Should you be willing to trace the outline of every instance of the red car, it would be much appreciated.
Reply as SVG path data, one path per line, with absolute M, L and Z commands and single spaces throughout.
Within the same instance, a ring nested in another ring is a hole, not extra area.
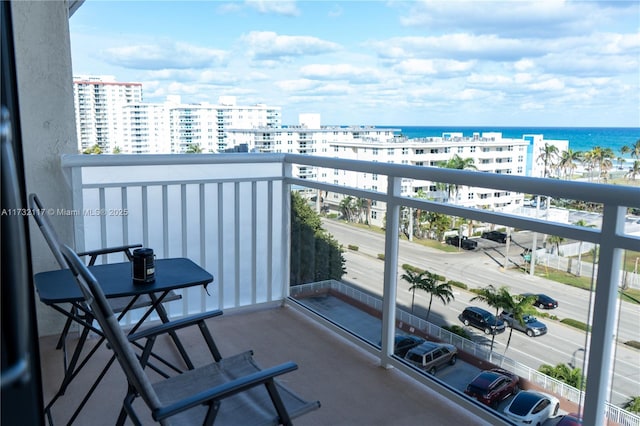
M 495 409 L 501 402 L 510 396 L 518 393 L 519 389 L 519 377 L 503 369 L 496 368 L 483 371 L 477 375 L 465 390 L 466 394 Z

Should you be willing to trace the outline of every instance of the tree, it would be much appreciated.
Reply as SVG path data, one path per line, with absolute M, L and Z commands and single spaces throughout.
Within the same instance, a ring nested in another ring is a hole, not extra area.
M 434 296 L 440 299 L 445 305 L 454 299 L 453 291 L 449 283 L 442 282 L 438 284 L 439 281 L 445 281 L 445 278 L 429 271 L 413 271 L 405 268 L 405 273 L 400 277 L 411 284 L 409 291 L 413 291 L 412 302 L 412 314 L 414 309 L 415 290 L 421 290 L 429 293 L 430 298 L 425 321 L 428 321 Z
M 555 165 L 555 161 L 558 157 L 558 150 L 557 146 L 545 142 L 545 146 L 540 148 L 540 152 L 537 159 L 543 162 L 544 166 L 544 172 L 543 177 L 550 177 L 552 173 L 551 173 Z
M 504 298 L 505 292 L 508 292 L 508 290 L 503 290 L 504 287 L 497 290 L 492 284 L 488 286 L 478 290 L 477 295 L 469 300 L 473 301 L 477 301 L 476 300 L 484 302 L 490 306 L 496 309 L 495 317 L 498 318 L 500 309 L 505 309 L 509 307 L 507 305 L 508 301 Z M 493 351 L 494 344 L 495 338 L 495 333 L 492 333 L 492 337 L 490 351 Z
M 633 164 L 625 175 L 629 180 L 633 180 L 635 181 L 636 176 L 640 175 L 640 162 L 639 160 L 635 160 Z
M 185 151 L 185 153 L 190 154 L 197 153 L 201 153 L 203 152 L 201 147 L 199 144 L 195 143 L 192 143 L 188 145 Z
M 331 279 L 340 280 L 345 272 L 345 261 L 339 244 L 335 238 L 322 229 L 320 216 L 310 207 L 305 199 L 296 192 L 291 192 L 291 239 L 290 284 L 294 285 Z
M 613 164 L 612 160 L 614 157 L 613 149 L 609 148 L 603 148 L 599 146 L 595 146 L 590 152 L 591 160 L 594 166 L 596 166 L 599 172 L 599 179 L 606 178 L 607 173 L 611 168 Z
M 121 154 L 122 152 L 121 148 L 119 146 L 115 146 L 112 151 L 113 154 Z
M 97 144 L 97 143 L 92 146 L 82 151 L 83 154 L 89 154 L 87 155 L 95 154 L 95 155 L 104 153 L 103 152 L 102 149 L 99 144 Z
M 414 312 L 415 290 L 420 287 L 424 277 L 426 271 L 418 271 L 406 268 L 404 268 L 406 272 L 401 275 L 401 279 L 407 281 L 410 285 L 409 291 L 413 292 L 412 296 L 411 309 L 412 315 Z
M 578 254 L 578 264 L 577 277 L 581 276 L 582 266 L 582 251 L 583 241 L 581 240 L 579 241 Z M 574 221 L 574 225 L 582 227 L 594 227 L 594 225 L 591 225 L 587 223 L 584 219 L 581 219 L 575 222 Z
M 573 172 L 577 167 L 577 163 L 582 161 L 583 155 L 582 151 L 575 151 L 570 148 L 560 153 L 559 160 L 557 165 L 560 170 L 562 170 L 565 179 L 569 178 L 570 180 L 573 176 Z
M 454 156 L 448 160 L 439 162 L 438 165 L 439 167 L 444 168 L 462 170 L 467 170 L 469 169 L 476 170 L 477 168 L 474 163 L 474 158 L 462 158 L 458 155 L 454 153 Z M 456 202 L 458 196 L 459 188 L 457 184 L 447 183 L 445 184 L 438 184 L 441 190 L 445 190 L 447 194 L 447 201 L 454 193 Z
M 512 296 L 506 287 L 501 287 L 499 291 L 503 300 L 504 305 L 507 305 L 504 309 L 508 312 L 512 313 L 514 321 L 518 321 L 521 325 L 525 325 L 523 317 L 531 310 L 531 306 L 536 299 L 536 295 L 524 296 L 520 295 Z M 513 327 L 511 327 L 505 350 L 505 353 L 509 346 L 513 331 Z
M 539 367 L 538 371 L 550 377 L 554 378 L 578 389 L 582 390 L 586 387 L 586 382 L 582 376 L 582 372 L 580 368 L 573 368 L 564 363 L 560 363 L 555 366 L 552 366 L 548 364 L 544 364 Z
M 640 413 L 640 396 L 634 396 L 636 397 L 631 397 L 629 401 L 626 402 L 623 408 L 628 411 L 635 413 Z

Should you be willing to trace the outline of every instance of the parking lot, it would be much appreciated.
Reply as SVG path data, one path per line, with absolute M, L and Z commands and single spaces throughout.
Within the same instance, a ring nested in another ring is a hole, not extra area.
M 361 310 L 338 298 L 328 295 L 304 298 L 300 301 L 314 310 L 330 319 L 337 324 L 355 333 L 374 345 L 379 345 L 381 338 L 381 323 L 380 319 Z M 459 359 L 455 365 L 443 367 L 434 376 L 463 393 L 467 386 L 481 370 L 474 366 Z M 497 411 L 501 412 L 509 404 L 511 396 L 499 404 Z M 544 425 L 555 425 L 556 419 L 549 419 Z M 403 333 L 399 329 L 397 333 Z

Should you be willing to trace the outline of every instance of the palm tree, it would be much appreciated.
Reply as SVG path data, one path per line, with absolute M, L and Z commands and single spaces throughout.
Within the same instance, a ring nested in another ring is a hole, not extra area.
M 414 310 L 415 290 L 421 290 L 430 294 L 430 299 L 425 320 L 428 321 L 432 304 L 433 298 L 435 296 L 441 300 L 445 305 L 455 298 L 450 284 L 442 282 L 438 284 L 439 280 L 444 282 L 445 278 L 429 271 L 413 271 L 405 268 L 405 273 L 400 277 L 411 284 L 409 291 L 413 291 L 412 302 L 412 315 Z
M 454 156 L 448 160 L 439 162 L 438 165 L 439 167 L 444 168 L 462 170 L 478 170 L 474 163 L 474 158 L 462 158 L 458 155 L 454 153 Z M 458 185 L 454 184 L 439 184 L 436 186 L 439 186 L 447 192 L 448 199 L 451 198 L 451 194 L 455 194 L 456 201 L 459 189 Z
M 581 240 L 579 241 L 578 256 L 578 264 L 577 277 L 581 276 L 582 262 L 581 263 L 582 253 L 582 249 L 583 241 Z M 581 219 L 575 222 L 574 221 L 574 225 L 582 227 L 594 227 L 594 225 L 591 225 L 587 223 L 584 219 Z
M 613 164 L 611 160 L 614 158 L 614 154 L 612 148 L 603 148 L 599 146 L 595 146 L 591 151 L 591 157 L 593 162 L 597 167 L 599 171 L 599 178 L 606 177 L 607 171 L 611 168 Z
M 638 139 L 630 148 L 630 152 L 632 157 L 640 160 L 640 139 Z
M 413 291 L 411 306 L 411 311 L 413 315 L 414 310 L 415 290 L 421 287 L 422 282 L 423 282 L 426 271 L 416 271 L 409 269 L 405 268 L 405 273 L 401 274 L 401 279 L 407 281 L 410 285 L 409 291 Z
M 454 297 L 452 289 L 449 283 L 442 282 L 438 285 L 438 281 L 444 281 L 445 278 L 436 274 L 426 271 L 424 282 L 424 286 L 420 288 L 430 294 L 430 298 L 427 313 L 425 320 L 428 322 L 433 299 L 435 296 L 441 300 L 444 305 L 448 304 Z
M 540 148 L 540 153 L 537 159 L 542 161 L 544 165 L 544 173 L 543 177 L 547 177 L 551 176 L 551 171 L 555 165 L 554 161 L 558 158 L 558 150 L 557 146 L 547 143 L 545 143 L 544 147 Z
M 640 160 L 635 160 L 633 164 L 628 171 L 625 176 L 630 180 L 635 180 L 636 176 L 640 175 Z
M 514 321 L 517 321 L 524 326 L 524 316 L 531 310 L 531 306 L 536 299 L 536 295 L 524 296 L 520 295 L 512 296 L 506 287 L 501 287 L 500 292 L 505 305 L 508 306 L 504 309 L 508 312 L 512 313 Z M 513 327 L 511 327 L 505 351 L 508 349 L 513 331 Z
M 507 302 L 504 297 L 505 292 L 501 289 L 497 289 L 492 285 L 490 285 L 477 291 L 477 296 L 473 297 L 470 301 L 474 301 L 478 300 L 484 302 L 490 306 L 496 309 L 495 317 L 498 318 L 500 309 L 508 308 Z M 490 351 L 493 351 L 493 349 L 495 338 L 495 333 L 492 333 L 492 339 L 491 344 Z
M 566 150 L 561 152 L 557 166 L 562 170 L 566 180 L 567 176 L 572 179 L 573 172 L 577 167 L 577 162 L 581 162 L 583 157 L 582 151 L 575 151 L 570 148 Z

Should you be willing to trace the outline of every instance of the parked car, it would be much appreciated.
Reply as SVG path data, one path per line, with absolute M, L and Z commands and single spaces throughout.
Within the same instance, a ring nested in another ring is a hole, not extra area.
M 468 384 L 464 392 L 468 395 L 489 406 L 495 409 L 505 399 L 512 395 L 516 395 L 519 391 L 519 377 L 516 375 L 506 370 L 498 368 L 482 371 Z
M 425 339 L 416 336 L 410 335 L 396 335 L 394 343 L 394 354 L 398 356 L 403 358 L 409 350 L 425 342 Z
M 554 396 L 540 392 L 530 391 L 520 391 L 503 411 L 507 418 L 520 425 L 529 425 L 540 426 L 549 418 L 557 415 L 559 408 L 559 400 Z
M 450 236 L 445 239 L 445 241 L 447 244 L 462 248 L 466 250 L 472 250 L 477 248 L 477 241 L 470 239 L 465 236 L 460 237 L 458 236 Z
M 461 321 L 467 326 L 471 325 L 482 330 L 487 334 L 498 334 L 504 332 L 506 327 L 504 321 L 484 309 L 477 307 L 466 307 L 460 317 Z
M 541 309 L 553 309 L 558 307 L 558 301 L 545 294 L 535 294 L 536 299 L 533 303 L 533 305 Z M 535 295 L 531 293 L 525 293 L 521 296 L 527 297 Z
M 488 232 L 483 232 L 481 235 L 482 238 L 494 241 L 501 243 L 506 243 L 508 237 L 506 233 L 498 231 L 486 231 Z
M 526 333 L 529 337 L 540 336 L 547 333 L 547 329 L 546 325 L 541 322 L 537 320 L 537 318 L 531 315 L 523 315 L 522 317 L 524 324 L 522 324 L 514 318 L 513 314 L 505 311 L 504 310 L 500 316 L 502 320 L 506 322 L 508 326 L 512 328 Z
M 437 370 L 446 365 L 454 365 L 457 360 L 457 348 L 449 344 L 443 344 L 426 341 L 421 344 L 409 350 L 405 356 L 405 360 L 419 368 L 433 375 Z
M 561 416 L 560 415 L 560 419 L 556 424 L 556 426 L 580 426 L 583 424 L 581 416 L 575 413 L 571 413 Z

